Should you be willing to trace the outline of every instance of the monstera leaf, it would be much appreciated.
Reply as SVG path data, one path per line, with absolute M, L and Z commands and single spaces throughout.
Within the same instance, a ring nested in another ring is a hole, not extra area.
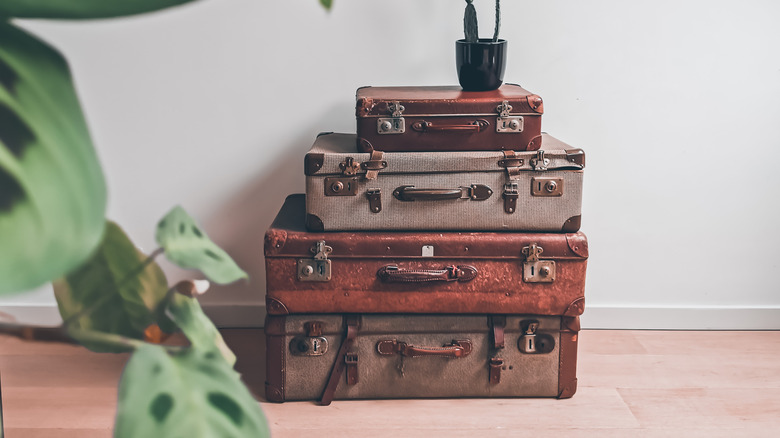
M 158 224 L 156 234 L 156 241 L 165 251 L 166 258 L 181 267 L 189 269 L 198 269 L 209 279 L 217 283 L 224 284 L 248 277 L 246 273 L 240 269 L 228 254 L 211 241 L 184 209 L 178 206 L 170 211 Z
M 165 276 L 159 266 L 138 250 L 116 224 L 108 222 L 103 240 L 96 253 L 80 268 L 53 284 L 61 315 L 68 328 L 116 334 L 136 339 L 144 339 L 144 329 L 155 323 L 168 332 L 176 330 L 172 322 L 162 315 L 160 303 L 166 297 L 168 289 Z M 92 343 L 74 336 L 86 346 L 94 351 L 117 351 L 105 345 Z
M 1 0 L 0 5 L 0 17 L 41 18 L 86 19 L 93 18 L 108 18 L 150 12 L 193 1 L 194 0 Z
M 104 228 L 106 197 L 105 183 L 71 79 L 67 64 L 55 49 L 8 23 L 0 21 L 0 293 L 31 289 L 61 276 L 79 266 L 90 254 L 99 242 Z
M 196 299 L 188 297 L 178 294 L 174 294 L 169 301 L 167 311 L 172 320 L 182 331 L 189 340 L 193 347 L 203 351 L 207 351 L 212 350 L 222 355 L 231 366 L 235 364 L 236 358 L 224 341 L 217 329 L 211 321 L 205 314 Z
M 179 437 L 195 438 L 228 437 L 244 437 L 249 438 L 266 437 L 270 435 L 266 421 L 257 403 L 240 380 L 239 376 L 219 353 L 194 347 L 172 356 L 162 346 L 146 345 L 136 350 L 127 364 L 120 383 L 117 418 L 115 425 L 115 438 Z

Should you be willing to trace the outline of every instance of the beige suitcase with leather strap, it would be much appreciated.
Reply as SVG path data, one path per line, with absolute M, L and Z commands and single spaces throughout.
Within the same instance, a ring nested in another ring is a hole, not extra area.
M 542 135 L 541 150 L 522 152 L 511 151 L 397 152 L 372 151 L 368 153 L 356 152 L 355 135 L 326 133 L 319 136 L 305 158 L 306 190 L 306 227 L 312 231 L 355 230 L 434 230 L 575 232 L 580 229 L 582 184 L 585 155 L 581 149 L 576 149 L 546 134 Z
M 318 400 L 327 405 L 334 399 L 425 398 L 444 397 L 544 397 L 567 398 L 573 396 L 577 386 L 576 372 L 577 340 L 580 327 L 578 317 L 527 315 L 313 314 L 268 315 L 265 324 L 267 359 L 266 397 L 269 401 Z

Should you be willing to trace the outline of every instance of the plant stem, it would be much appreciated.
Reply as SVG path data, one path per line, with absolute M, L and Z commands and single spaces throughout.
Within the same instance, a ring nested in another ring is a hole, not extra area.
M 500 0 L 496 0 L 495 13 L 495 26 L 493 38 L 493 42 L 497 42 L 499 33 L 500 25 Z
M 11 323 L 0 323 L 0 334 L 12 336 L 27 341 L 37 341 L 54 342 L 70 344 L 78 343 L 68 335 L 67 331 L 63 325 L 57 326 L 34 326 Z

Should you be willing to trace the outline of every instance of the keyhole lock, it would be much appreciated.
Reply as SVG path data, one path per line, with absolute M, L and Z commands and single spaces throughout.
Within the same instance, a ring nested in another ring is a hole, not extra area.
M 380 129 L 385 132 L 390 130 L 392 128 L 392 124 L 388 121 L 383 121 L 380 125 Z
M 519 121 L 515 119 L 514 119 L 510 121 L 509 125 L 510 129 L 515 130 L 519 129 L 520 125 Z
M 547 277 L 550 275 L 551 271 L 550 267 L 548 266 L 542 266 L 539 270 L 539 275 L 542 277 Z
M 548 193 L 552 193 L 555 192 L 558 186 L 558 184 L 554 181 L 548 181 L 545 185 L 545 189 Z
M 336 193 L 343 191 L 344 185 L 341 181 L 336 181 L 338 182 L 334 182 L 331 186 L 331 190 Z
M 311 276 L 314 272 L 314 270 L 313 266 L 309 265 L 302 267 L 301 274 L 306 277 L 307 277 Z

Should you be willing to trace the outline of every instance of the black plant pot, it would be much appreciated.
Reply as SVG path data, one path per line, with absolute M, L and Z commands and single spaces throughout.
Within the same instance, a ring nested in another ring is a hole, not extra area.
M 470 43 L 462 39 L 456 41 L 456 65 L 460 84 L 465 91 L 485 91 L 497 89 L 502 85 L 506 61 L 505 53 L 507 44 L 506 40 L 499 40 L 495 42 L 491 39 L 480 39 L 475 43 Z

